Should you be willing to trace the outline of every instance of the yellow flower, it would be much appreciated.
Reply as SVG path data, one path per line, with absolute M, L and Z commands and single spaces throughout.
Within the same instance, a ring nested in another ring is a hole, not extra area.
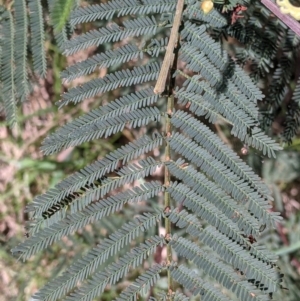
M 205 1 L 201 2 L 200 7 L 205 14 L 209 13 L 209 12 L 213 9 L 214 5 L 213 1 L 209 0 L 203 0 Z
M 297 20 L 300 20 L 300 7 L 293 6 L 289 1 L 290 0 L 277 0 L 277 5 L 279 5 L 281 12 L 285 14 L 289 14 L 294 18 Z

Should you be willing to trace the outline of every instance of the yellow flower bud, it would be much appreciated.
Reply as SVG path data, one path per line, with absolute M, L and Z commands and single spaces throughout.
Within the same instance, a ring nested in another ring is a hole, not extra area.
M 209 0 L 204 0 L 200 5 L 200 7 L 205 14 L 209 13 L 212 9 L 213 9 L 214 5 L 213 1 Z

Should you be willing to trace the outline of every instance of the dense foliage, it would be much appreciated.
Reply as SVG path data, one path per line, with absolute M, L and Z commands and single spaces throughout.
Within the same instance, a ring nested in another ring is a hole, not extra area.
M 204 12 L 202 3 L 193 0 L 183 1 L 168 0 L 144 1 L 115 1 L 75 8 L 71 13 L 69 29 L 87 22 L 100 20 L 93 29 L 67 40 L 67 33 L 56 29 L 59 45 L 65 55 L 70 56 L 94 46 L 94 55 L 67 68 L 61 75 L 66 82 L 85 76 L 89 80 L 81 85 L 72 87 L 63 95 L 58 107 L 81 103 L 88 98 L 100 99 L 100 106 L 62 126 L 44 140 L 42 149 L 45 154 L 50 154 L 97 139 L 102 140 L 128 128 L 134 129 L 135 139 L 83 168 L 35 199 L 26 209 L 30 216 L 27 239 L 12 251 L 22 259 L 26 259 L 66 236 L 83 229 L 88 225 L 106 220 L 105 225 L 111 225 L 109 219 L 129 211 L 126 221 L 73 264 L 61 275 L 49 281 L 33 298 L 37 300 L 56 300 L 65 296 L 66 300 L 92 300 L 102 294 L 107 286 L 113 285 L 136 269 L 140 272 L 134 281 L 123 290 L 116 300 L 134 300 L 148 294 L 160 300 L 170 299 L 183 300 L 188 296 L 200 294 L 202 300 L 227 300 L 234 294 L 241 300 L 269 300 L 282 284 L 282 273 L 276 262 L 276 256 L 256 239 L 268 229 L 275 227 L 280 218 L 271 208 L 272 197 L 269 188 L 237 154 L 221 139 L 230 129 L 234 143 L 243 147 L 247 152 L 252 148 L 271 158 L 282 148 L 264 133 L 263 129 L 270 131 L 271 122 L 283 117 L 281 136 L 283 140 L 291 143 L 299 125 L 299 82 L 295 62 L 299 61 L 299 38 L 256 1 L 244 1 L 240 16 L 236 17 L 237 2 L 219 3 L 209 12 Z M 41 56 L 42 17 L 31 21 L 32 33 L 38 40 L 33 42 L 34 69 L 41 74 L 45 73 L 44 60 Z M 10 12 L 4 9 L 3 28 L 7 34 L 13 32 Z M 11 66 L 9 82 L 3 81 L 4 90 L 9 92 L 18 77 L 13 77 L 15 67 Z M 167 291 L 159 292 L 153 290 L 160 277 L 167 277 Z M 115 99 L 104 101 L 105 93 L 121 88 L 125 91 Z M 168 77 L 161 92 L 156 92 L 164 71 L 168 71 Z M 11 101 L 7 97 L 8 118 L 13 119 L 14 111 Z M 161 68 L 159 56 L 166 50 L 162 67 L 169 57 L 167 69 Z M 94 77 L 90 75 L 102 69 L 106 70 L 104 77 Z M 267 97 L 263 95 L 257 84 L 261 86 Z M 3 54 L 3 66 L 8 65 Z

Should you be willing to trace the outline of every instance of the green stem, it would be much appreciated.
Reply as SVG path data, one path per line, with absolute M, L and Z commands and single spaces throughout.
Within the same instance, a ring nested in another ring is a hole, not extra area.
M 300 242 L 298 242 L 296 243 L 291 245 L 287 247 L 282 248 L 276 251 L 275 252 L 276 255 L 280 256 L 288 254 L 296 251 L 300 249 Z
M 172 129 L 171 118 L 174 108 L 174 95 L 175 79 L 174 75 L 177 69 L 178 53 L 180 46 L 180 38 L 178 34 L 177 39 L 176 47 L 174 50 L 172 65 L 170 67 L 169 72 L 168 95 L 167 105 L 166 124 L 165 128 L 166 136 L 170 137 L 172 133 Z M 166 232 L 165 236 L 167 241 L 169 241 L 171 237 L 171 223 L 169 219 L 165 217 L 165 228 Z M 171 198 L 169 192 L 165 192 L 164 197 L 164 202 L 166 213 L 171 206 Z M 173 283 L 171 275 L 170 270 L 168 270 L 168 287 L 169 297 L 173 294 L 174 290 Z M 165 167 L 165 173 L 164 182 L 166 188 L 170 185 L 171 178 L 171 174 L 167 167 Z M 165 151 L 165 160 L 166 162 L 171 160 L 171 150 L 169 142 L 167 140 Z M 172 262 L 172 248 L 168 243 L 167 248 L 167 265 L 170 265 Z
M 168 114 L 166 118 L 166 134 L 168 138 L 171 134 L 172 130 L 171 119 L 169 113 L 173 111 L 174 105 L 174 97 L 175 96 L 171 95 L 168 97 L 167 110 Z M 169 241 L 171 234 L 171 223 L 169 219 L 165 217 L 165 229 L 166 233 L 165 236 L 167 241 Z M 166 166 L 165 168 L 164 181 L 165 187 L 168 187 L 170 184 L 171 176 L 170 172 Z M 166 144 L 165 153 L 165 162 L 170 161 L 171 157 L 171 151 L 169 142 L 167 140 Z M 171 207 L 171 200 L 169 192 L 165 192 L 164 195 L 164 205 L 166 209 Z M 168 243 L 167 248 L 167 265 L 170 265 L 172 261 L 172 250 L 170 245 Z M 168 272 L 168 287 L 170 295 L 173 291 L 173 284 L 171 274 L 169 269 Z

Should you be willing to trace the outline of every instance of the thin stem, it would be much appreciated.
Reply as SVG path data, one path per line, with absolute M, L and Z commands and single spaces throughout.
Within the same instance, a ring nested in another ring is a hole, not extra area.
M 171 234 L 171 223 L 169 219 L 165 217 L 165 231 L 166 231 L 165 235 L 166 241 L 169 241 Z M 168 138 L 171 135 L 172 129 L 171 119 L 169 113 L 168 114 L 166 118 L 166 132 Z M 167 188 L 170 184 L 171 176 L 170 172 L 167 167 L 165 167 L 164 176 L 164 184 Z M 169 192 L 165 192 L 164 195 L 164 205 L 166 209 L 166 210 L 171 207 L 171 198 Z M 174 96 L 172 95 L 168 97 L 167 110 L 167 112 L 171 112 L 173 112 L 172 111 L 174 107 Z M 165 153 L 165 161 L 170 161 L 171 157 L 171 151 L 169 142 L 167 140 L 166 144 Z M 170 271 L 168 269 L 168 284 L 169 294 L 171 295 L 173 291 L 173 283 Z M 172 261 L 172 251 L 171 247 L 168 243 L 167 246 L 167 265 L 169 265 Z
M 300 249 L 300 242 L 297 242 L 291 245 L 280 249 L 276 251 L 275 252 L 276 255 L 281 256 L 294 252 Z
M 168 76 L 168 87 L 165 79 L 164 87 L 162 87 L 162 91 L 165 91 L 167 87 L 168 89 L 167 112 L 166 117 L 166 123 L 165 128 L 166 136 L 170 138 L 172 131 L 171 116 L 173 112 L 174 106 L 174 95 L 175 79 L 174 75 L 177 69 L 178 54 L 180 46 L 180 38 L 179 34 L 181 27 L 180 29 L 180 25 L 177 29 L 176 38 L 172 52 L 169 54 L 171 59 L 169 62 L 168 71 L 166 78 L 166 80 Z M 171 234 L 171 223 L 169 219 L 165 217 L 165 229 L 166 233 L 165 235 L 166 241 L 169 241 Z M 164 197 L 164 204 L 166 212 L 168 211 L 171 206 L 171 198 L 169 192 L 165 192 Z M 171 174 L 167 167 L 165 167 L 164 182 L 165 187 L 169 187 L 171 179 Z M 169 295 L 171 296 L 174 290 L 173 283 L 170 271 L 168 269 L 168 285 Z M 171 161 L 171 150 L 169 142 L 167 140 L 165 151 L 165 161 Z M 167 248 L 167 265 L 172 264 L 172 248 L 168 243 Z M 181 9 L 181 14 L 182 12 L 183 6 Z
M 166 124 L 165 129 L 167 137 L 170 137 L 172 132 L 171 116 L 174 106 L 174 95 L 172 92 L 175 82 L 172 76 L 172 72 L 173 68 L 172 67 L 169 77 L 169 92 L 167 104 Z M 171 234 L 171 223 L 169 219 L 165 217 L 165 229 L 166 233 L 165 234 L 166 241 L 169 241 Z M 167 188 L 170 184 L 171 176 L 170 172 L 165 165 L 164 176 L 164 184 Z M 164 192 L 164 205 L 167 211 L 171 206 L 171 198 L 169 192 Z M 165 161 L 171 161 L 171 150 L 170 145 L 168 141 L 166 141 L 165 156 Z M 173 284 L 171 274 L 168 269 L 168 281 L 169 295 L 172 295 L 173 289 Z M 168 243 L 167 248 L 167 266 L 172 262 L 172 250 L 170 245 Z M 177 63 L 177 56 L 178 55 L 174 56 L 173 67 Z

